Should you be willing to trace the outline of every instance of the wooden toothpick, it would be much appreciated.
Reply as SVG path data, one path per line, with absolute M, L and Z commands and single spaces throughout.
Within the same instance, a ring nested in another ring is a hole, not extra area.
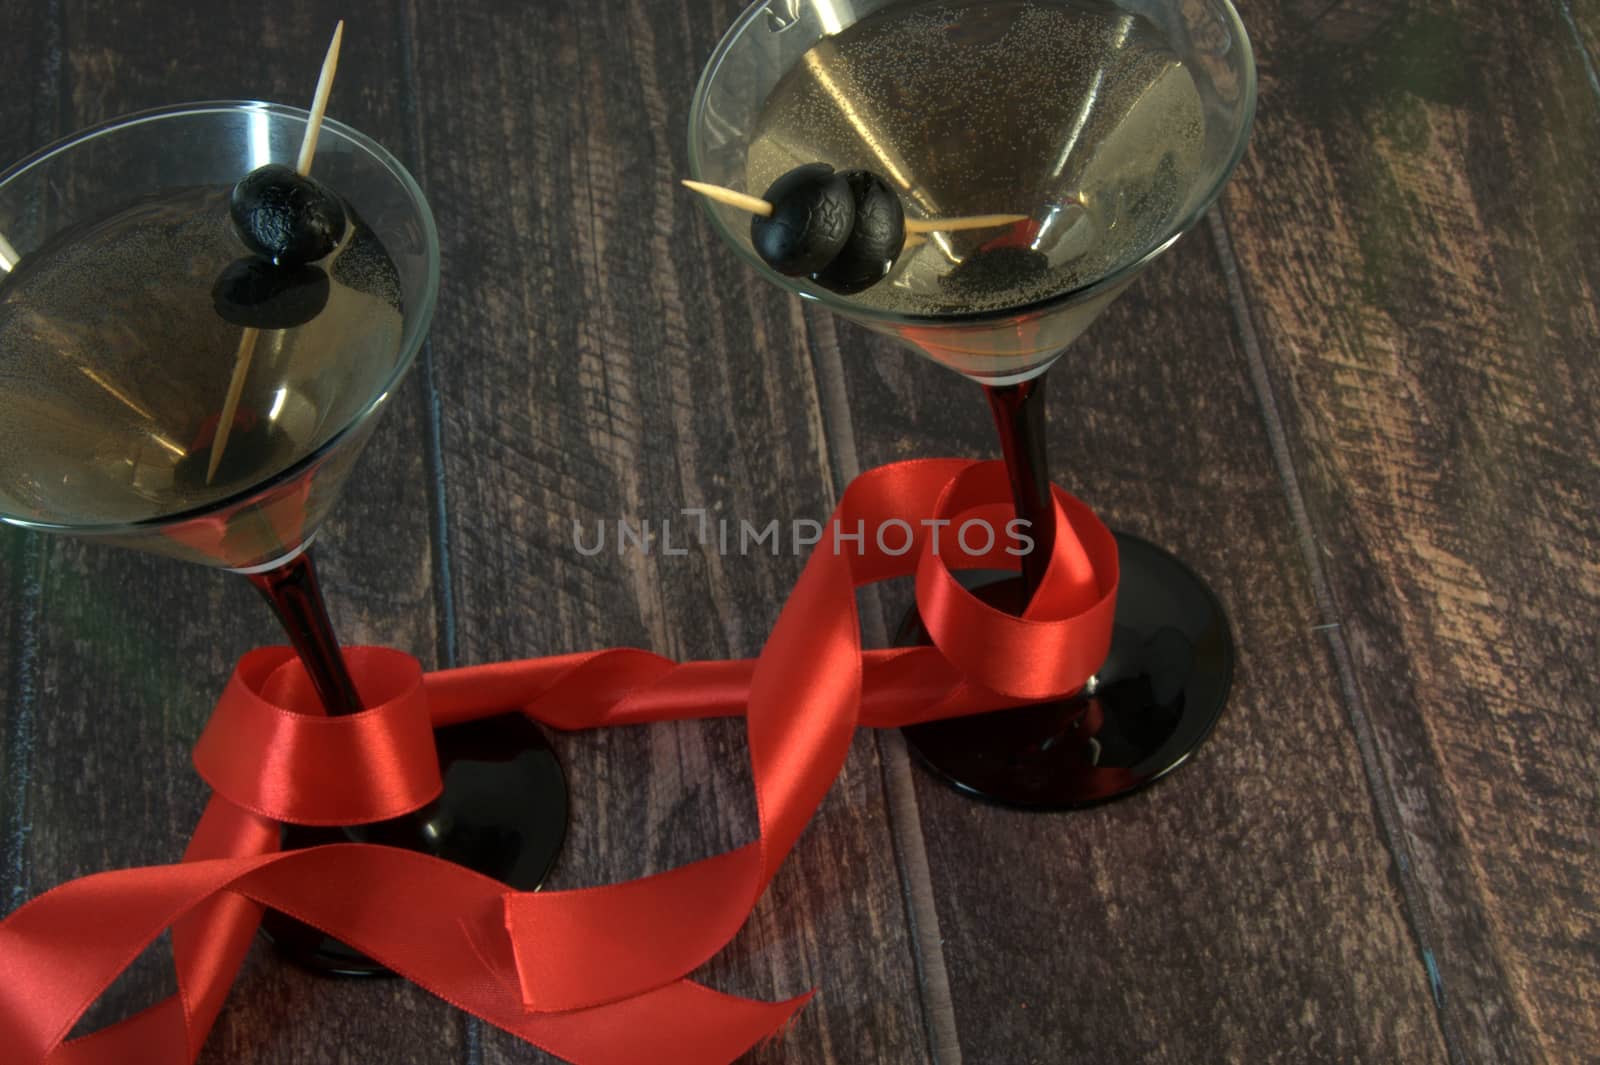
M 940 231 L 954 231 L 1001 227 L 1025 220 L 1029 216 L 1020 214 L 989 214 L 941 219 L 906 219 L 904 228 L 909 235 Z M 703 182 L 683 179 L 683 185 L 711 199 L 752 213 L 762 217 L 770 217 L 774 209 L 771 203 L 761 198 Z
M 259 328 L 245 327 L 236 355 L 236 361 L 222 413 L 213 438 L 213 444 L 208 463 L 206 483 L 210 484 L 219 465 L 228 437 L 260 333 Z
M 6 239 L 3 234 L 0 234 L 0 272 L 9 272 L 20 260 L 21 256 L 16 250 Z
M 253 327 L 245 327 L 236 355 L 236 363 L 215 435 L 208 463 L 206 483 L 210 484 L 220 463 L 248 374 L 249 368 L 261 330 Z M 303 176 L 309 174 L 337 67 L 344 23 L 341 19 L 336 25 L 318 79 L 301 147 L 297 158 L 296 169 Z
M 770 217 L 774 209 L 772 204 L 764 199 L 708 183 L 684 179 L 682 185 L 711 199 L 749 212 L 762 217 Z
M 911 234 L 951 231 L 958 231 L 1002 227 L 1026 220 L 1029 216 L 1021 214 L 987 214 L 989 215 L 966 216 L 943 219 L 906 219 L 905 230 Z
M 301 148 L 297 160 L 296 168 L 302 176 L 309 174 L 337 68 L 344 24 L 343 20 L 338 20 L 319 75 Z

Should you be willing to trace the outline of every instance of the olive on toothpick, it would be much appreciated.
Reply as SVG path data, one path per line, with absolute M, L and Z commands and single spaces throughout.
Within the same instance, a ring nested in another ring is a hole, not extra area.
M 804 276 L 819 286 L 844 294 L 855 294 L 886 278 L 907 243 L 908 234 L 999 227 L 1026 219 L 1026 215 L 998 214 L 942 219 L 907 219 L 899 197 L 882 177 L 863 168 L 836 173 L 830 165 L 819 163 L 800 166 L 779 177 L 761 198 L 701 182 L 685 180 L 683 184 L 709 198 L 752 212 L 751 242 L 765 263 L 786 276 Z
M 251 172 L 234 186 L 230 199 L 230 215 L 240 240 L 255 254 L 279 266 L 291 268 L 318 261 L 331 254 L 343 238 L 348 218 L 340 198 L 314 179 L 284 164 L 269 163 Z
M 820 163 L 797 167 L 778 178 L 761 198 L 772 207 L 768 215 L 755 214 L 751 221 L 751 243 L 765 262 L 787 276 L 811 276 L 822 270 L 841 252 L 850 236 L 855 221 L 854 201 L 849 183 L 829 165 Z
M 854 212 L 853 224 L 844 246 L 828 265 L 813 275 L 813 280 L 833 291 L 850 295 L 870 287 L 886 277 L 905 245 L 907 232 L 905 216 L 899 198 L 883 178 L 867 170 L 857 169 L 840 174 L 849 186 Z
M 213 304 L 224 319 L 244 326 L 235 356 L 235 363 L 210 452 L 205 481 L 210 484 L 223 457 L 262 328 L 283 327 L 248 323 L 295 319 L 315 304 L 311 317 L 320 312 L 328 297 L 328 275 L 307 264 L 332 252 L 342 237 L 348 220 L 340 200 L 308 177 L 336 72 L 344 25 L 340 19 L 335 26 L 318 78 L 292 181 L 271 164 L 247 175 L 233 190 L 229 210 L 242 241 L 267 260 L 270 268 L 288 271 L 295 276 L 273 278 L 258 266 L 242 266 L 238 260 L 226 268 L 213 287 Z M 296 271 L 302 267 L 316 270 L 315 275 Z M 324 248 L 329 233 L 334 240 Z

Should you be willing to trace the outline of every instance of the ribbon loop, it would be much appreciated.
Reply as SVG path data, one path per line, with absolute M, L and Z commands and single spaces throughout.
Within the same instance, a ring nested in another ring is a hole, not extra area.
M 319 826 L 366 824 L 395 818 L 419 808 L 440 794 L 442 786 L 420 663 L 409 655 L 383 648 L 351 648 L 345 655 L 368 711 L 336 718 L 325 717 L 306 673 L 291 648 L 276 647 L 253 650 L 240 661 L 193 753 L 195 768 L 211 788 L 236 806 L 280 822 Z
M 983 603 L 958 582 L 947 557 L 962 554 L 957 537 L 956 549 L 937 555 L 925 549 L 917 566 L 917 604 L 923 623 L 939 652 L 957 667 L 967 682 L 1020 701 L 1047 700 L 1076 691 L 1095 673 L 1109 652 L 1114 618 L 1118 563 L 1115 538 L 1084 504 L 1056 488 L 1054 493 L 1056 532 L 1047 575 L 1020 618 Z M 971 513 L 985 494 L 991 500 L 996 481 L 1004 478 L 1004 469 L 997 464 L 982 464 L 954 478 L 940 502 L 940 515 Z M 985 558 L 965 560 L 967 566 L 994 564 L 994 550 Z

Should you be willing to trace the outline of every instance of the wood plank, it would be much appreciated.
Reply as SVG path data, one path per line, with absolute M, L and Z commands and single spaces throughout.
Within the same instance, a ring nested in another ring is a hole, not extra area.
M 1259 145 L 1227 205 L 1272 390 L 1279 400 L 1329 601 L 1401 825 L 1422 932 L 1433 954 L 1447 1035 L 1466 1060 L 1591 1061 L 1600 1045 L 1600 921 L 1591 887 L 1600 871 L 1593 815 L 1600 799 L 1593 633 L 1600 627 L 1595 410 L 1600 201 L 1589 168 L 1600 147 L 1600 99 L 1563 14 L 1584 5 L 1464 2 L 1418 10 L 1354 48 L 1321 46 L 1267 10 L 1255 25 L 1264 54 L 1296 57 L 1268 68 Z
M 3 683 L 0 687 L 0 911 L 9 912 L 26 900 L 28 873 L 26 855 L 32 824 L 27 799 L 34 766 L 34 735 L 37 719 L 37 638 L 31 623 L 37 612 L 39 599 L 38 578 L 39 550 L 35 539 L 7 528 L 0 531 L 0 583 L 4 590 L 3 608 L 0 612 L 0 648 L 4 649 Z
M 28 805 L 27 895 L 98 869 L 176 860 L 205 799 L 205 790 L 189 765 L 189 749 L 236 657 L 253 645 L 283 642 L 265 607 L 242 580 L 179 563 L 52 537 L 38 541 L 45 573 L 39 626 L 39 701 Z M 222 10 L 139 1 L 116 5 L 64 3 L 63 128 L 74 128 L 130 110 L 191 99 L 254 97 L 306 104 L 336 15 L 331 4 L 306 2 Z M 386 642 L 434 660 L 436 639 L 426 477 L 423 472 L 426 398 L 415 379 L 399 394 L 316 549 L 335 622 L 348 642 Z M 334 983 L 297 971 L 258 945 L 202 1061 L 301 1062 L 322 1057 L 329 1047 L 361 1048 L 362 1059 L 433 1064 L 460 1060 L 464 1029 L 459 1013 L 401 982 Z M 336 5 L 350 25 L 331 112 L 392 145 L 404 145 L 408 128 L 395 89 L 403 67 L 395 6 L 374 2 Z M 147 955 L 90 1016 L 104 1022 L 171 989 L 167 960 Z
M 1061 815 L 1026 814 L 969 802 L 918 770 L 917 789 L 964 1062 L 1164 1062 L 1281 1060 L 1438 1061 L 1446 1057 L 1427 982 L 1343 708 L 1335 668 L 1313 628 L 1319 621 L 1234 328 L 1219 265 L 1202 230 L 1153 267 L 1053 369 L 1050 445 L 1059 481 L 1096 507 L 1108 522 L 1165 545 L 1196 568 L 1228 606 L 1240 652 L 1234 694 L 1215 734 L 1190 763 L 1146 793 L 1101 809 Z M 843 322 L 838 328 L 862 464 L 919 456 L 996 454 L 993 431 L 976 387 Z M 887 597 L 892 632 L 898 605 Z
M 30 622 L 38 606 L 39 549 L 36 539 L 7 526 L 0 527 L 0 714 L 0 912 L 7 912 L 25 900 L 27 839 L 32 829 L 26 795 L 33 770 L 33 735 L 37 717 L 36 638 Z M 0 41 L 0 67 L 12 72 L 16 82 L 30 90 L 0 94 L 0 160 L 7 166 L 56 134 L 53 85 L 59 63 L 58 26 L 46 10 L 33 6 L 7 17 L 7 32 Z
M 825 447 L 799 310 L 739 270 L 674 179 L 687 173 L 683 133 L 693 81 L 734 7 L 604 1 L 489 11 L 418 2 L 418 74 L 428 135 L 424 176 L 440 210 L 449 282 L 436 326 L 456 600 L 463 662 L 630 643 L 678 656 L 719 657 L 756 654 L 801 566 L 798 557 L 742 557 L 694 547 L 683 557 L 577 553 L 573 522 L 683 520 L 679 509 L 700 507 L 734 522 L 825 516 L 831 505 Z M 699 975 L 721 990 L 771 997 L 822 985 L 822 995 L 782 1039 L 750 1060 L 924 1061 L 927 1052 L 875 746 L 861 736 L 842 779 L 742 935 Z M 553 883 L 566 888 L 639 875 L 753 839 L 755 827 L 742 725 L 723 721 L 564 737 L 559 744 L 573 785 L 573 829 Z M 495 1032 L 484 1035 L 484 1062 L 530 1061 L 527 1050 Z

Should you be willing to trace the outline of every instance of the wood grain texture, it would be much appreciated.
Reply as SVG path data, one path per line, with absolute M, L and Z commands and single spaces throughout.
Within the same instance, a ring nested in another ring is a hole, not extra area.
M 1380 775 L 1399 816 L 1421 932 L 1433 953 L 1446 1033 L 1465 1060 L 1583 1062 L 1600 1054 L 1600 916 L 1592 886 L 1600 872 L 1594 811 L 1600 804 L 1600 742 L 1595 741 L 1595 633 L 1600 630 L 1600 526 L 1594 506 L 1600 487 L 1595 451 L 1600 203 L 1589 170 L 1600 144 L 1600 110 L 1586 59 L 1567 30 L 1562 5 L 1466 3 L 1417 7 L 1381 34 L 1350 48 L 1319 43 L 1267 9 L 1254 25 L 1265 53 L 1296 57 L 1264 68 L 1262 136 L 1226 205 L 1266 369 L 1278 401 L 1325 581 L 1329 612 L 1349 653 L 1357 701 L 1372 725 Z
M 1053 369 L 1050 447 L 1058 478 L 1113 524 L 1165 545 L 1194 566 L 1228 607 L 1240 653 L 1234 693 L 1215 734 L 1189 764 L 1148 792 L 1108 807 L 1062 815 L 1027 814 L 971 803 L 918 770 L 918 791 L 964 1062 L 1437 1061 L 1445 1058 L 1426 979 L 1371 807 L 1359 754 L 1346 725 L 1335 672 L 1313 629 L 1318 620 L 1232 321 L 1222 274 L 1202 230 L 1153 267 Z M 864 466 L 919 454 L 993 455 L 993 430 L 977 388 L 850 326 L 839 327 L 860 458 Z
M 27 802 L 28 786 L 36 767 L 33 738 L 37 720 L 37 636 L 34 623 L 39 604 L 40 551 L 38 541 L 4 528 L 0 530 L 0 682 L 0 911 L 8 911 L 26 899 L 29 876 L 27 847 L 33 824 Z M 0 94 L 0 152 L 8 161 L 55 134 L 54 86 L 59 64 L 58 27 L 47 11 L 36 6 L 7 17 L 6 33 L 0 37 L 0 66 L 11 72 L 16 84 L 28 86 L 31 91 Z
M 629 644 L 680 657 L 741 657 L 758 653 L 803 560 L 690 546 L 684 556 L 616 550 L 614 522 L 672 521 L 680 549 L 696 523 L 680 511 L 703 508 L 715 523 L 823 518 L 834 503 L 800 310 L 737 268 L 675 178 L 686 173 L 684 133 L 693 81 L 734 8 L 603 2 L 479 11 L 417 2 L 417 72 L 425 130 L 423 178 L 439 213 L 448 282 L 435 328 L 460 656 L 466 662 Z M 927 1053 L 900 885 L 893 862 L 875 743 L 862 735 L 830 797 L 740 937 L 699 975 L 718 989 L 773 998 L 821 985 L 823 994 L 758 1061 L 922 1061 Z M 743 725 L 715 721 L 562 737 L 560 748 L 573 790 L 572 830 L 552 886 L 574 887 L 634 877 L 750 841 L 756 830 Z M 497 1032 L 484 1032 L 484 1062 L 528 1061 L 526 1048 Z M 574 547 L 574 522 L 592 542 L 596 522 L 614 523 L 608 550 L 587 558 Z

